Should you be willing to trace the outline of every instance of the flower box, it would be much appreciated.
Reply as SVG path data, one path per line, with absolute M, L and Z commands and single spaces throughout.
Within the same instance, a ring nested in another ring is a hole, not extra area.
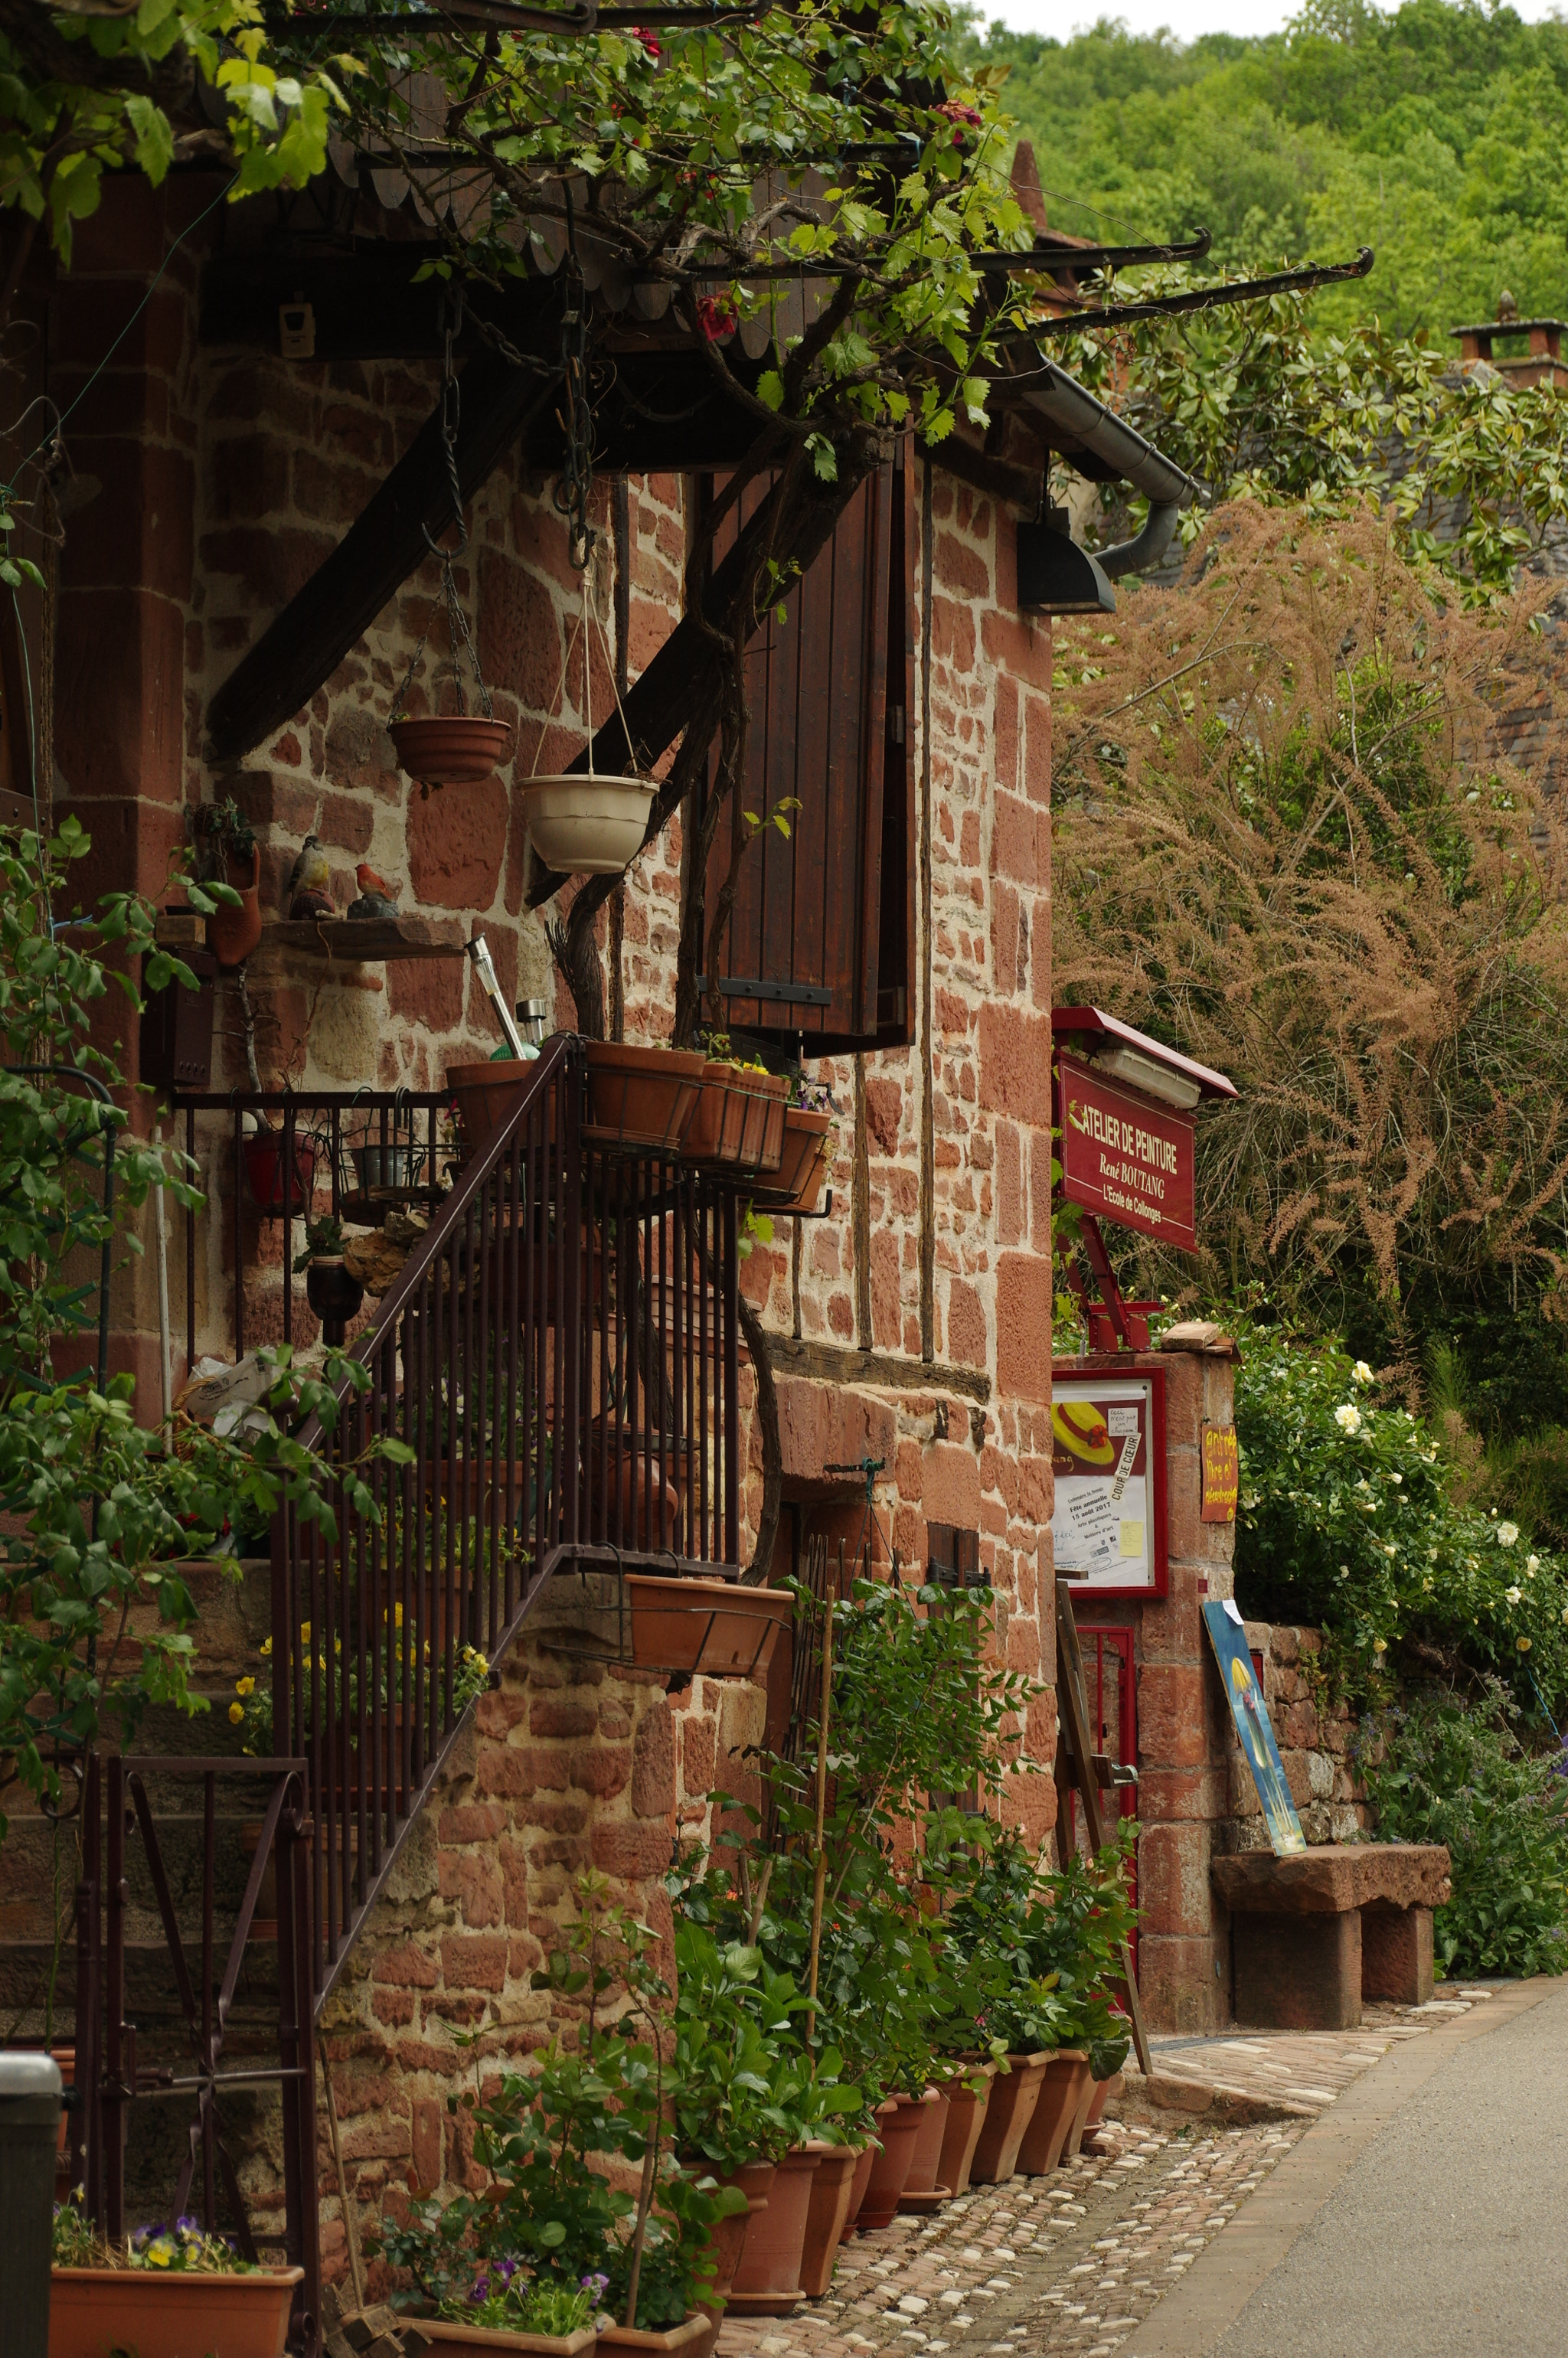
M 295 2288 L 304 2277 L 302 2268 L 237 2273 L 120 2268 L 57 2267 L 51 2270 L 49 2358 L 109 2358 L 114 2351 L 135 2350 L 140 2358 L 283 2358 Z
M 421 2318 L 416 2320 L 418 2332 L 437 2346 L 440 2358 L 489 2358 L 489 2353 L 510 2352 L 528 2354 L 528 2358 L 578 2358 L 594 2346 L 597 2337 L 591 2323 L 570 2335 L 556 2337 L 473 2325 L 459 2320 Z
M 781 1157 L 776 1176 L 756 1191 L 756 1207 L 778 1216 L 808 1215 L 816 1211 L 832 1155 L 832 1117 L 827 1112 L 813 1112 L 797 1106 L 787 1106 L 784 1112 Z
M 683 1158 L 699 1163 L 772 1173 L 781 1168 L 789 1077 L 709 1058 L 680 1144 Z
M 581 1135 L 589 1143 L 672 1153 L 684 1150 L 683 1138 L 697 1099 L 708 1062 L 701 1053 L 605 1042 L 589 1042 L 587 1045 L 589 1118 Z
M 614 2325 L 601 2329 L 598 2335 L 598 2351 L 601 2358 L 610 2358 L 610 2353 L 624 2353 L 624 2358 L 638 2358 L 638 2353 L 663 2353 L 668 2358 L 708 2358 L 719 2331 L 719 2322 L 700 2310 L 691 2312 L 681 2325 L 656 2332 Z

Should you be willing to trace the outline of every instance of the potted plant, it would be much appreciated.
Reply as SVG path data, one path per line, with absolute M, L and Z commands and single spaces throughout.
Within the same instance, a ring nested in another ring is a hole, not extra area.
M 676 1051 L 665 1047 L 594 1041 L 586 1044 L 589 1121 L 583 1126 L 583 1139 L 596 1144 L 674 1153 L 680 1147 L 703 1080 L 708 1057 L 701 1052 Z
M 329 1347 L 341 1347 L 344 1341 L 347 1322 L 358 1314 L 363 1300 L 363 1285 L 348 1272 L 343 1260 L 343 1236 L 339 1219 L 327 1216 L 307 1221 L 305 1246 L 294 1261 L 295 1273 L 307 1273 L 307 1298 L 322 1324 L 323 1338 Z
M 830 1094 L 826 1086 L 795 1078 L 784 1110 L 781 1155 L 777 1174 L 757 1191 L 754 1200 L 760 1208 L 777 1216 L 810 1215 L 816 1211 L 833 1157 L 836 1125 Z
M 788 1075 L 773 1075 L 757 1060 L 749 1060 L 735 1053 L 728 1034 L 714 1031 L 708 1037 L 708 1055 L 696 1100 L 680 1145 L 685 1159 L 771 1173 L 780 1169 L 784 1130 L 784 1108 L 790 1087 Z
M 49 2358 L 108 2358 L 116 2349 L 135 2349 L 141 2358 L 190 2358 L 191 2352 L 222 2351 L 223 2358 L 282 2358 L 299 2267 L 271 2269 L 243 2261 L 227 2240 L 205 2234 L 192 2218 L 138 2229 L 122 2250 L 106 2244 L 72 2201 L 55 2210 L 49 2311 Z
M 256 947 L 262 934 L 259 850 L 252 827 L 232 796 L 201 810 L 200 823 L 208 855 L 203 865 L 211 871 L 205 881 L 226 884 L 239 896 L 237 902 L 220 901 L 206 920 L 206 942 L 222 968 L 240 966 Z

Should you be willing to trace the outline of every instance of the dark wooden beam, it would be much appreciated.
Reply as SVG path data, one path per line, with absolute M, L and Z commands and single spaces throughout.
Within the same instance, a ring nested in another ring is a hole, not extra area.
M 238 759 L 303 708 L 427 553 L 422 526 L 437 534 L 451 521 L 451 500 L 437 409 L 336 548 L 236 666 L 211 700 L 207 713 L 208 759 L 219 763 Z M 455 459 L 465 500 L 484 482 L 532 418 L 555 395 L 557 376 L 514 365 L 487 349 L 476 354 L 460 372 L 461 405 Z M 541 329 L 535 357 L 547 362 L 555 333 Z
M 935 443 L 917 440 L 918 456 L 973 488 L 1000 502 L 1022 508 L 1032 514 L 1039 511 L 1043 474 L 1040 466 L 1033 469 L 988 454 L 951 434 Z

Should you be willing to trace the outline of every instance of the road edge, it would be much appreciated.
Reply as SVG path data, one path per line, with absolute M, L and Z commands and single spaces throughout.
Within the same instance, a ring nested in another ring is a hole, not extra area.
M 1119 2350 L 1118 2358 L 1204 2358 L 1239 2315 L 1255 2291 L 1276 2267 L 1368 2145 L 1458 2047 L 1529 2012 L 1562 1984 L 1561 1977 L 1540 1976 L 1503 1990 L 1416 2039 L 1402 2040 L 1357 2079 L 1314 2123 L 1200 2255 L 1181 2282 L 1165 2294 Z

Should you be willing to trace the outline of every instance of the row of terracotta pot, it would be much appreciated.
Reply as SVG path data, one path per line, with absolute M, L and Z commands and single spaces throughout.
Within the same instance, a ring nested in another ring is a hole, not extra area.
M 1001 2183 L 1015 2174 L 1044 2175 L 1079 2149 L 1084 2134 L 1102 2114 L 1110 2082 L 1095 2082 L 1084 2050 L 1065 2050 L 1009 2057 L 1005 2073 L 993 2065 L 972 2065 L 917 2098 L 896 2094 L 879 2108 L 877 2135 L 860 2147 L 809 2142 L 774 2164 L 749 2164 L 733 2180 L 748 2197 L 748 2212 L 722 2223 L 714 2244 L 718 2268 L 711 2301 L 740 2316 L 786 2315 L 804 2299 L 820 2299 L 828 2288 L 840 2243 L 852 2235 L 884 2229 L 900 2212 L 929 2212 L 981 2183 Z

